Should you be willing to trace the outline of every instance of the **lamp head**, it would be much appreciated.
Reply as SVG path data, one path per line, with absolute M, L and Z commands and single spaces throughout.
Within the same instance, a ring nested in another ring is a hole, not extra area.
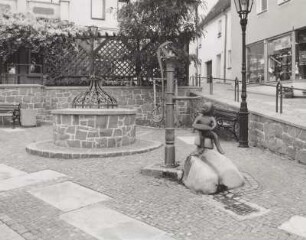
M 243 19 L 247 19 L 248 13 L 250 13 L 251 12 L 254 1 L 255 0 L 234 0 L 235 5 L 237 13 L 238 13 L 240 18 Z

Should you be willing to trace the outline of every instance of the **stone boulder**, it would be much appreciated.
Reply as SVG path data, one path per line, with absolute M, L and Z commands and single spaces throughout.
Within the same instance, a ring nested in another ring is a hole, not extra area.
M 230 159 L 213 149 L 214 150 L 208 150 L 204 152 L 201 158 L 208 165 L 217 173 L 219 180 L 219 184 L 226 186 L 229 189 L 236 188 L 242 186 L 244 183 L 244 179 L 242 175 L 238 169 L 233 163 Z
M 218 176 L 211 166 L 210 166 L 199 158 L 200 157 L 194 156 L 189 156 L 186 160 L 184 168 L 184 174 L 183 181 L 184 185 L 193 191 L 205 194 L 212 194 L 216 192 L 217 191 L 218 183 Z

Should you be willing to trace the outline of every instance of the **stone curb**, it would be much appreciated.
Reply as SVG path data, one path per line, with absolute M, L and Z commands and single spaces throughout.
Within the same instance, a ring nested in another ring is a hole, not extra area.
M 159 164 L 155 164 L 155 165 L 148 166 L 141 169 L 141 172 L 143 175 L 155 177 L 166 178 L 174 180 L 179 181 L 182 179 L 183 175 L 183 170 L 178 167 L 172 168 L 168 168 L 163 166 Z
M 96 158 L 103 157 L 101 158 L 110 157 L 124 156 L 143 153 L 151 151 L 156 149 L 162 146 L 163 144 L 159 142 L 154 141 L 150 141 L 141 139 L 141 142 L 144 142 L 148 145 L 144 147 L 139 147 L 138 143 L 128 146 L 131 148 L 127 149 L 118 150 L 118 148 L 112 148 L 114 149 L 108 148 L 107 150 L 103 149 L 99 150 L 95 149 L 85 149 L 81 153 L 79 148 L 77 153 L 76 149 L 70 148 L 59 147 L 54 145 L 52 140 L 36 142 L 30 144 L 26 147 L 26 151 L 31 154 L 34 155 L 47 158 L 54 158 L 71 159 L 92 158 Z M 43 144 L 47 146 L 40 146 Z M 50 146 L 48 150 L 48 144 Z M 50 148 L 54 148 L 51 151 Z

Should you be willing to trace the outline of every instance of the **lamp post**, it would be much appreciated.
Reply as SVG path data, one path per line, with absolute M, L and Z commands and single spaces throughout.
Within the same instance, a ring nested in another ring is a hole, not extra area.
M 239 123 L 240 127 L 239 138 L 239 147 L 241 147 L 245 148 L 249 147 L 248 142 L 248 111 L 246 99 L 247 98 L 246 85 L 246 33 L 247 19 L 248 15 L 251 11 L 253 4 L 253 0 L 234 0 L 234 1 L 238 15 L 239 13 L 240 22 L 242 30 L 242 72 L 241 70 L 242 76 L 242 82 L 241 103 L 239 113 Z

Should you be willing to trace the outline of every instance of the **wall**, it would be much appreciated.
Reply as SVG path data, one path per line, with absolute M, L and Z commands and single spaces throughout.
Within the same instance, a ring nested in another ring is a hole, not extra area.
M 118 30 L 117 11 L 117 0 L 105 0 L 105 19 L 103 20 L 99 20 L 91 19 L 91 0 L 74 0 L 70 1 L 69 11 L 70 17 L 69 15 L 69 20 L 76 23 L 76 24 L 81 25 L 87 26 L 94 25 L 102 28 L 108 30 L 114 30 L 114 31 Z
M 205 26 L 204 31 L 204 36 L 199 39 L 199 48 L 198 52 L 201 63 L 201 68 L 199 72 L 203 77 L 207 76 L 206 61 L 212 61 L 212 72 L 214 77 L 218 76 L 221 78 L 231 78 L 231 69 L 227 65 L 227 58 L 228 50 L 231 50 L 231 43 L 230 39 L 231 33 L 231 21 L 230 10 L 228 9 L 222 14 L 215 18 Z M 218 37 L 218 23 L 220 19 L 222 22 L 222 28 L 221 35 L 222 36 Z M 221 55 L 220 68 L 217 67 L 217 55 Z M 190 75 L 192 76 L 195 72 L 193 64 L 190 67 Z M 218 74 L 218 69 L 220 70 Z
M 0 87 L 0 102 L 15 103 L 21 103 L 23 108 L 37 109 L 37 118 L 39 122 L 51 122 L 52 120 L 51 110 L 55 109 L 70 108 L 73 100 L 76 95 L 87 89 L 86 87 L 45 87 L 38 85 L 2 85 Z M 137 109 L 137 117 L 136 124 L 157 126 L 159 124 L 152 123 L 152 112 L 154 105 L 153 103 L 154 99 L 152 87 L 104 87 L 103 89 L 116 98 L 120 107 L 132 107 Z M 181 126 L 190 125 L 190 119 L 188 105 L 188 101 L 179 101 L 176 106 L 176 112 L 178 116 L 176 120 L 176 125 Z M 191 91 L 198 90 L 200 88 L 186 87 L 179 87 L 178 94 L 180 96 L 188 96 Z M 160 102 L 160 94 L 159 92 L 157 101 Z
M 67 20 L 75 23 L 78 25 L 89 26 L 94 25 L 104 29 L 112 32 L 118 30 L 117 9 L 117 0 L 105 0 L 105 19 L 103 20 L 91 19 L 91 0 L 61 0 L 57 3 L 52 3 L 47 1 L 23 0 L 1 0 L 0 7 L 9 6 L 10 10 L 14 12 L 24 12 L 22 13 L 30 12 L 37 17 L 58 18 L 62 20 Z
M 257 15 L 256 8 L 256 0 L 255 0 L 254 5 L 252 11 L 249 15 L 248 20 L 246 40 L 246 44 L 250 44 L 255 42 L 269 38 L 306 26 L 306 20 L 304 12 L 302 9 L 306 9 L 306 0 L 292 0 L 283 4 L 279 5 L 277 4 L 277 0 L 268 0 L 268 11 L 258 14 Z M 239 21 L 239 17 L 234 6 L 231 11 L 232 19 L 232 55 L 233 69 L 232 67 L 233 75 L 232 73 L 234 79 L 237 76 L 241 80 L 241 72 L 242 46 L 241 27 Z M 235 6 L 233 0 L 232 0 L 231 5 Z

